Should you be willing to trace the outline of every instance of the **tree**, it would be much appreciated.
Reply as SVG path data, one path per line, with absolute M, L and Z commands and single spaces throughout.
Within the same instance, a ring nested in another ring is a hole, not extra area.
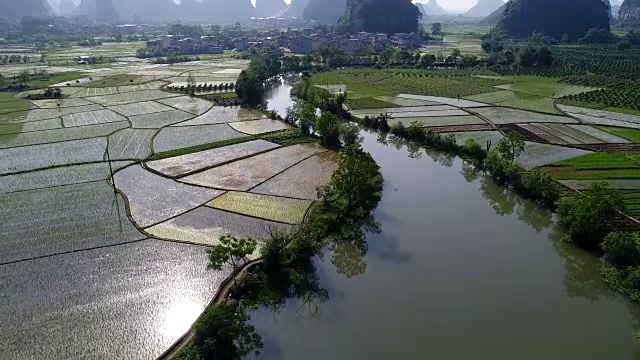
M 354 125 L 349 123 L 345 123 L 340 126 L 340 139 L 342 142 L 343 146 L 348 146 L 361 143 L 363 139 L 360 135 L 360 129 Z
M 380 200 L 382 195 L 383 183 L 383 179 L 378 166 L 369 153 L 363 151 L 359 145 L 351 145 L 346 147 L 339 153 L 338 168 L 334 173 L 329 185 L 321 188 L 319 192 L 320 197 L 336 208 L 336 212 L 343 215 L 363 214 L 373 210 Z
M 209 267 L 215 270 L 221 270 L 226 265 L 231 265 L 233 268 L 233 276 L 236 289 L 238 288 L 236 276 L 237 276 L 237 268 L 245 258 L 256 250 L 257 244 L 256 240 L 248 238 L 241 238 L 228 235 L 223 235 L 220 239 L 220 244 L 214 247 L 208 251 L 209 257 Z
M 195 88 L 197 83 L 195 76 L 190 72 L 189 73 L 187 79 L 187 85 L 192 88 Z
M 622 196 L 619 191 L 610 188 L 606 182 L 594 182 L 584 193 L 584 197 L 565 197 L 558 201 L 558 206 L 559 224 L 565 229 L 568 236 L 571 240 L 580 245 L 593 248 L 599 247 L 604 238 L 614 227 L 614 223 L 620 212 L 624 212 L 626 208 Z
M 602 245 L 602 250 L 606 253 L 608 261 L 617 266 L 626 267 L 640 264 L 640 234 L 636 232 L 612 232 L 606 236 Z
M 517 158 L 519 157 L 524 150 L 525 146 L 525 140 L 524 136 L 518 133 L 514 132 L 510 132 L 503 138 L 498 142 L 496 150 L 499 152 L 503 159 L 513 162 Z
M 339 137 L 340 123 L 338 119 L 334 115 L 329 112 L 325 111 L 317 120 L 315 130 L 320 135 L 322 144 L 328 146 L 335 146 L 339 144 Z
M 215 305 L 207 309 L 203 315 L 196 323 L 194 327 L 195 333 L 194 343 L 198 348 L 201 358 L 207 360 L 239 360 L 253 353 L 259 355 L 259 350 L 264 346 L 261 337 L 257 334 L 254 326 L 249 323 L 250 318 L 242 307 L 233 302 L 229 302 L 224 304 Z
M 29 79 L 29 74 L 28 70 L 23 70 L 17 75 L 17 79 L 18 79 L 20 83 L 26 86 L 27 82 Z
M 432 24 L 431 29 L 431 33 L 434 35 L 438 35 L 442 34 L 442 25 L 440 22 L 436 22 Z

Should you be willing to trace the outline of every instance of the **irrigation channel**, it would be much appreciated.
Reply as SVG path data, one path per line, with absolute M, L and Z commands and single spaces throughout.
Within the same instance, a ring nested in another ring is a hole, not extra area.
M 265 344 L 259 359 L 486 359 L 497 360 L 640 359 L 640 341 L 633 339 L 633 334 L 640 329 L 640 306 L 630 303 L 607 288 L 599 274 L 600 260 L 562 241 L 553 215 L 508 192 L 457 158 L 410 148 L 400 142 L 364 131 L 363 148 L 370 152 L 381 167 L 385 180 L 384 196 L 375 214 L 382 227 L 381 234 L 367 234 L 365 244 L 328 251 L 317 263 L 319 277 L 329 296 L 327 301 L 308 304 L 299 299 L 291 300 L 277 314 L 266 308 L 252 313 L 252 319 Z M 283 113 L 291 103 L 288 84 L 270 90 L 269 107 Z

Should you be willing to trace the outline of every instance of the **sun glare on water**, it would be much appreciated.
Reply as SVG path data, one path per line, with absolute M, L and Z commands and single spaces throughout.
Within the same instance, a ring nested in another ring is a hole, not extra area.
M 164 332 L 168 337 L 177 338 L 183 335 L 195 321 L 202 311 L 203 305 L 186 296 L 182 297 L 177 297 L 172 299 L 162 317 L 162 321 Z

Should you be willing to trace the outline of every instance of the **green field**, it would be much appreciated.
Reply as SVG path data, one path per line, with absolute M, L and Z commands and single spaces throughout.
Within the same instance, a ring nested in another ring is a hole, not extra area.
M 477 77 L 462 71 L 443 71 L 408 69 L 390 69 L 386 70 L 366 69 L 347 69 L 323 73 L 314 74 L 311 79 L 313 84 L 319 86 L 344 85 L 348 93 L 347 104 L 355 100 L 356 107 L 360 108 L 367 104 L 380 104 L 374 100 L 359 100 L 365 98 L 370 98 L 382 96 L 392 96 L 402 93 L 421 95 L 429 95 L 455 98 L 459 96 L 467 96 L 497 91 L 493 86 L 506 84 L 509 82 L 498 79 Z
M 634 143 L 640 143 L 640 130 L 636 129 L 625 128 L 613 127 L 601 126 L 597 126 L 597 128 L 630 141 Z
M 621 153 L 597 152 L 572 159 L 558 162 L 543 168 L 545 171 L 549 172 L 552 177 L 559 180 L 596 180 L 619 179 L 633 179 L 640 178 L 640 166 L 637 161 Z

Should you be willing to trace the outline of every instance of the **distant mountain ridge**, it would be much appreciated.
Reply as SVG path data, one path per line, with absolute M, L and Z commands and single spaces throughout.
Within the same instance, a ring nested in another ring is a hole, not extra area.
M 472 17 L 486 17 L 501 7 L 505 4 L 503 0 L 478 0 L 477 4 L 464 14 L 465 16 Z
M 6 0 L 0 0 L 0 17 L 19 18 L 26 16 L 50 16 L 54 14 L 53 10 L 47 0 L 20 0 L 15 2 L 11 2 Z
M 619 25 L 626 28 L 632 28 L 636 29 L 640 28 L 640 0 L 625 0 L 620 7 L 619 11 L 618 16 Z
M 565 0 L 561 2 L 554 0 L 511 0 L 506 5 L 503 16 L 498 23 L 498 27 L 508 35 L 518 37 L 530 36 L 534 31 L 542 32 L 558 39 L 567 34 L 572 41 L 584 36 L 590 28 L 610 30 L 610 11 L 607 5 L 609 0 Z
M 306 20 L 311 20 L 325 24 L 334 24 L 338 22 L 344 13 L 346 8 L 346 0 L 310 0 L 303 13 L 303 18 Z
M 438 4 L 437 0 L 429 0 L 425 5 L 424 3 L 424 8 L 427 14 L 430 15 L 442 15 L 447 13 L 446 9 L 445 9 L 441 6 Z

